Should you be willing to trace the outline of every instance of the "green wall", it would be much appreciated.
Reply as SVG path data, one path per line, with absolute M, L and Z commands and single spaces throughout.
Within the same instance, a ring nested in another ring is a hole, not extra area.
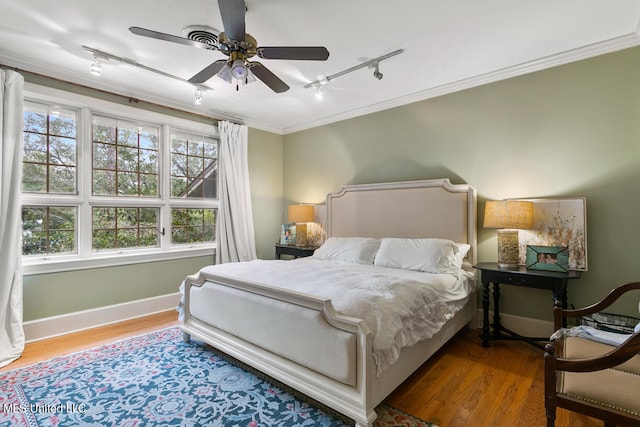
M 280 226 L 283 220 L 283 136 L 250 128 L 249 133 L 249 156 L 250 181 L 252 196 L 252 205 L 256 243 L 256 251 L 259 259 L 272 259 L 274 255 L 274 245 L 279 236 Z
M 23 281 L 24 320 L 27 321 L 146 298 L 178 292 L 178 287 L 186 275 L 196 273 L 201 267 L 213 263 L 213 256 L 198 257 L 136 264 L 121 266 L 79 270 L 64 272 L 24 276 Z
M 640 233 L 640 189 L 640 48 L 634 48 L 368 115 L 286 135 L 284 139 L 284 202 L 322 202 L 326 193 L 338 190 L 341 185 L 448 177 L 454 183 L 467 183 L 478 189 L 479 261 L 496 261 L 496 231 L 482 229 L 484 201 L 488 199 L 535 197 L 587 197 L 588 272 L 569 284 L 569 302 L 577 306 L 592 303 L 619 284 L 640 279 L 635 263 Z M 502 286 L 501 310 L 507 313 L 551 321 L 551 293 L 541 290 Z M 618 309 L 638 317 L 638 299 L 625 301 Z

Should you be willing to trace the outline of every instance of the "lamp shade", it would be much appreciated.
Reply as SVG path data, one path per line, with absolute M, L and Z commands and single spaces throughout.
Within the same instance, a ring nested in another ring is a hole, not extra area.
M 527 229 L 533 228 L 533 202 L 529 201 L 513 200 L 505 200 L 501 201 L 487 201 L 485 205 L 484 228 Z
M 288 218 L 289 222 L 294 223 L 314 222 L 314 205 L 290 205 L 288 208 Z

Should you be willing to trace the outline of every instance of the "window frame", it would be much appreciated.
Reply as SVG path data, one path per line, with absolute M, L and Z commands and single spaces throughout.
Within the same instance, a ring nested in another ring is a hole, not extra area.
M 77 128 L 77 194 L 62 194 L 22 193 L 21 206 L 66 206 L 77 207 L 76 242 L 77 253 L 24 256 L 22 260 L 23 274 L 27 275 L 124 265 L 156 261 L 214 255 L 216 242 L 171 245 L 171 208 L 219 208 L 219 199 L 173 199 L 170 195 L 170 130 L 206 135 L 219 141 L 217 126 L 115 103 L 83 95 L 41 86 L 31 83 L 25 83 L 24 100 L 78 109 Z M 137 123 L 158 125 L 160 129 L 159 158 L 159 198 L 119 196 L 93 196 L 92 191 L 92 114 L 112 117 Z M 160 209 L 159 229 L 165 232 L 160 234 L 159 247 L 122 249 L 94 252 L 92 248 L 92 207 L 156 207 Z

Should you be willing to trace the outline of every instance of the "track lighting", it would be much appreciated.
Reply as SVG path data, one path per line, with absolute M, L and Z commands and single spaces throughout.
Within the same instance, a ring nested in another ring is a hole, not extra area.
M 90 69 L 91 73 L 97 76 L 100 76 L 101 72 L 101 68 L 100 59 L 96 54 L 93 54 L 93 60 L 91 64 Z
M 379 72 L 379 64 L 377 63 L 375 64 L 375 68 L 373 74 L 373 75 L 376 79 L 380 80 L 383 78 L 383 74 Z
M 194 93 L 194 101 L 196 105 L 201 105 L 202 103 L 202 92 L 200 88 L 198 87 L 196 87 Z
M 377 58 L 371 59 L 355 66 L 329 76 L 325 76 L 319 77 L 316 81 L 306 84 L 303 88 L 316 88 L 316 92 L 319 87 L 328 83 L 336 78 L 365 67 L 374 68 L 373 76 L 380 81 L 383 77 L 383 75 L 379 70 L 379 62 L 404 52 L 403 48 L 397 50 Z
M 189 83 L 187 80 L 141 64 L 125 57 L 120 57 L 107 52 L 86 46 L 82 46 L 83 49 L 87 51 L 92 55 L 91 72 L 96 75 L 99 75 L 101 71 L 101 61 L 105 61 L 112 60 L 154 73 L 186 83 L 193 87 L 193 84 Z M 202 99 L 202 92 L 204 91 L 213 90 L 214 89 L 203 84 L 199 84 L 195 89 L 194 100 L 198 105 L 198 95 L 199 93 L 200 103 Z

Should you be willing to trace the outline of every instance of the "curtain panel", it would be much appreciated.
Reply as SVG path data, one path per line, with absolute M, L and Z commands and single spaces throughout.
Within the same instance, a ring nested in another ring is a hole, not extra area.
M 21 246 L 21 202 L 23 115 L 23 95 L 24 79 L 19 73 L 9 70 L 0 70 L 0 255 L 0 334 L 0 368 L 20 357 L 24 348 L 25 339 L 23 325 Z
M 255 237 L 252 210 L 248 163 L 248 127 L 223 121 L 218 123 L 220 138 L 219 160 L 220 186 L 219 206 L 216 230 L 217 234 L 216 239 L 217 243 L 216 260 L 217 264 L 229 262 L 248 261 L 256 259 Z

